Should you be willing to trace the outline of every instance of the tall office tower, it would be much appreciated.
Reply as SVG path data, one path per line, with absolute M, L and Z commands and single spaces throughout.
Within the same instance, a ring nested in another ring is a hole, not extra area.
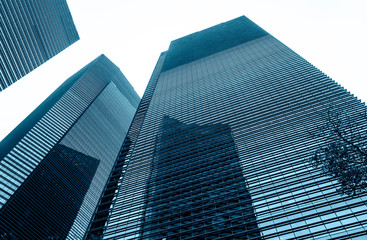
M 365 109 L 364 105 L 332 80 L 272 36 L 245 17 L 241 17 L 173 41 L 167 51 L 162 53 L 138 109 L 90 227 L 89 236 L 102 235 L 104 239 L 313 239 L 357 239 L 366 237 L 367 220 L 366 193 L 354 198 L 340 195 L 336 190 L 337 183 L 310 166 L 307 160 L 320 144 L 308 132 L 323 123 L 319 112 L 331 103 L 350 110 Z
M 118 68 L 105 56 L 101 55 L 66 81 L 33 112 L 12 132 L 0 144 L 0 234 L 12 235 L 18 239 L 47 239 L 51 237 L 63 239 L 81 239 L 89 223 L 134 115 L 140 99 L 130 84 Z
M 42 64 L 78 40 L 79 37 L 71 16 L 66 0 L 39 0 L 25 1 L 3 0 L 0 3 L 0 92 L 25 75 Z

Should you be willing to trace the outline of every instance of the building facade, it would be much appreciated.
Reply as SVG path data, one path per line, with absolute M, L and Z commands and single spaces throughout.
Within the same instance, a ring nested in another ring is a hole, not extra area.
M 0 4 L 0 91 L 6 88 L 19 79 L 78 40 L 79 37 L 71 16 L 66 0 L 40 0 L 24 1 L 2 0 Z
M 47 239 L 52 236 L 56 239 L 81 239 L 84 235 L 119 151 L 140 100 L 133 88 L 118 68 L 105 56 L 101 55 L 66 81 L 0 143 L 0 234 L 11 235 L 17 239 Z
M 320 145 L 320 141 L 308 133 L 323 123 L 319 113 L 330 104 L 353 111 L 365 110 L 365 105 L 332 80 L 275 38 L 244 16 L 170 42 L 169 50 L 161 54 L 133 121 L 89 229 L 89 237 L 98 235 L 105 239 L 324 239 L 364 239 L 367 235 L 367 198 L 365 193 L 354 197 L 342 196 L 336 191 L 338 183 L 311 166 L 307 160 Z

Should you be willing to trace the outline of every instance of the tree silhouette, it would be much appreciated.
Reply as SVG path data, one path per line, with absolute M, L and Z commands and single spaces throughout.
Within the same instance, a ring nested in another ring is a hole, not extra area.
M 321 169 L 324 174 L 332 177 L 340 183 L 339 193 L 354 196 L 361 192 L 366 191 L 367 187 L 367 117 L 366 113 L 357 110 L 352 113 L 347 111 L 338 109 L 335 105 L 330 105 L 321 115 L 324 121 L 323 126 L 318 127 L 316 131 L 312 132 L 313 136 L 324 141 L 321 147 L 315 151 L 313 155 L 309 160 L 314 167 Z

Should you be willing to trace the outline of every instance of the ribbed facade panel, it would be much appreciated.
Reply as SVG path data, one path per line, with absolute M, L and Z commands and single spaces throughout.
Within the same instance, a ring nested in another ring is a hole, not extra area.
M 79 39 L 79 37 L 73 22 L 66 0 L 45 0 L 23 1 L 3 0 L 0 4 L 0 92 L 4 89 L 73 43 Z
M 151 77 L 146 90 L 142 98 L 131 124 L 124 141 L 119 155 L 116 160 L 102 195 L 95 213 L 89 227 L 86 237 L 88 239 L 93 237 L 102 235 L 111 210 L 112 210 L 112 204 L 116 199 L 115 195 L 120 187 L 123 180 L 123 176 L 129 164 L 129 157 L 133 152 L 134 147 L 133 143 L 135 143 L 140 133 L 141 127 L 145 118 L 146 112 L 152 97 L 165 58 L 165 54 L 161 54 L 161 55 Z
M 121 142 L 125 137 L 136 109 L 120 91 L 116 87 L 112 81 L 98 97 L 78 121 L 59 143 L 63 145 L 99 160 L 100 163 L 94 175 L 89 188 L 85 195 L 84 200 L 79 209 L 77 217 L 75 218 L 73 226 L 69 232 L 68 239 L 82 239 L 85 232 L 88 226 L 108 177 L 110 173 L 121 146 Z
M 4 158 L 0 163 L 1 180 L 0 183 L 0 199 L 1 203 L 0 208 L 6 203 L 9 198 L 35 168 L 75 122 L 91 103 L 105 87 L 105 83 L 95 77 L 96 73 L 92 70 L 85 73 L 61 98 L 35 125 Z M 9 169 L 8 165 L 15 165 L 16 169 L 23 169 L 23 172 L 22 176 L 14 169 Z M 23 167 L 24 164 L 28 164 L 29 168 L 24 170 Z
M 323 124 L 320 112 L 332 104 L 355 113 L 365 111 L 365 105 L 301 57 L 269 34 L 249 39 L 235 46 L 219 51 L 215 51 L 177 66 L 173 62 L 168 66 L 176 66 L 160 72 L 150 101 L 145 105 L 140 105 L 138 112 L 144 108 L 144 120 L 137 129 L 129 129 L 140 134 L 122 149 L 119 160 L 127 164 L 125 170 L 120 173 L 119 191 L 115 195 L 102 239 L 332 239 L 357 239 L 366 237 L 367 196 L 363 193 L 356 197 L 341 196 L 336 190 L 339 184 L 310 166 L 307 160 L 322 142 L 310 135 L 310 131 Z M 168 117 L 177 123 L 169 126 L 164 122 Z M 204 36 L 197 37 L 210 45 L 210 40 Z M 246 23 L 249 28 L 259 28 L 255 25 Z M 237 37 L 235 33 L 222 38 Z M 161 137 L 171 134 L 170 140 L 161 140 L 169 137 Z M 223 145 L 215 143 L 222 138 Z M 250 21 L 244 17 L 237 21 Z M 170 53 L 171 47 L 161 58 Z M 169 61 L 175 61 L 176 54 Z
M 2 143 L 10 145 L 20 137 L 12 135 L 25 134 L 14 145 L 0 162 L 1 207 L 0 212 L 0 234 L 11 234 L 20 239 L 46 239 L 50 237 L 64 239 L 81 239 L 84 235 L 112 168 L 135 112 L 139 98 L 124 76 L 115 65 L 102 55 L 69 79 L 58 89 L 9 135 Z M 2 150 L 7 150 L 8 146 L 0 146 Z M 49 106 L 50 110 L 44 110 Z

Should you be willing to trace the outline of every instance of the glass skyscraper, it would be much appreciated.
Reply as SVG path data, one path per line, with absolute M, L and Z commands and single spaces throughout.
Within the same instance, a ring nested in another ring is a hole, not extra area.
M 2 0 L 0 3 L 0 91 L 6 88 L 19 79 L 78 40 L 79 37 L 71 16 L 66 0 L 38 0 L 26 1 Z
M 13 235 L 17 239 L 70 239 L 82 239 L 113 166 L 140 100 L 133 88 L 118 68 L 105 56 L 101 55 L 67 80 L 0 143 L 0 234 L 8 236 Z
M 308 133 L 323 123 L 319 112 L 331 104 L 352 112 L 366 109 L 365 105 L 332 80 L 275 38 L 245 17 L 235 19 L 173 41 L 167 51 L 161 54 L 123 145 L 89 228 L 89 237 L 98 235 L 105 239 L 276 239 L 365 239 L 367 235 L 367 198 L 365 192 L 355 197 L 342 196 L 336 191 L 338 183 L 310 166 L 307 160 L 322 142 Z

